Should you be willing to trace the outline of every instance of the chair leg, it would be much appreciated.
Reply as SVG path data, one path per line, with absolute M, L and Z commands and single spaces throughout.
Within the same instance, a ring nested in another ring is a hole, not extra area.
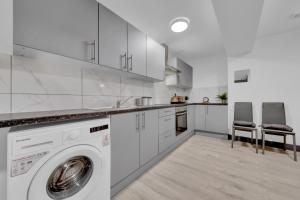
M 256 153 L 258 153 L 258 132 L 259 131 L 255 130 L 256 138 Z
M 233 144 L 235 139 L 235 130 L 236 129 L 232 128 L 232 141 L 231 148 L 233 148 Z
M 284 135 L 284 147 L 283 148 L 285 152 L 286 150 L 286 135 Z
M 265 136 L 264 131 L 260 132 L 262 133 L 262 154 L 266 153 L 265 152 Z
M 253 131 L 251 131 L 251 144 L 253 144 Z
M 294 156 L 294 160 L 297 161 L 297 156 L 296 143 L 296 136 L 294 133 L 293 138 L 293 144 Z

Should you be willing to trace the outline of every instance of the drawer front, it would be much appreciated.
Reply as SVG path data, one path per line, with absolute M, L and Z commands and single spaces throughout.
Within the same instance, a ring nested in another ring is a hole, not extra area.
M 170 108 L 160 109 L 159 112 L 159 117 L 162 117 L 170 115 L 174 115 L 175 113 L 175 108 L 173 107 L 174 108 Z
M 169 115 L 171 116 L 166 116 L 159 119 L 159 134 L 163 133 L 170 130 L 175 130 L 176 126 L 175 128 L 175 115 Z
M 175 129 L 171 130 L 169 130 L 163 133 L 159 136 L 159 152 L 162 152 L 168 149 L 171 145 L 175 143 L 176 140 Z

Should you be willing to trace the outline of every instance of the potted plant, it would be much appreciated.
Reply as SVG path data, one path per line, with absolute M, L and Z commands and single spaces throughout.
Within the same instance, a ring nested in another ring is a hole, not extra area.
M 227 97 L 227 92 L 223 92 L 225 93 L 222 93 L 218 95 L 217 94 L 217 99 L 219 99 L 220 100 L 222 104 L 226 104 L 227 103 L 228 95 Z

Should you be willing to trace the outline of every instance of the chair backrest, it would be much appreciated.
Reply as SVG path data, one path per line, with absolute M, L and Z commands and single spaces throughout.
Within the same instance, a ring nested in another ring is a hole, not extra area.
M 237 121 L 244 121 L 253 122 L 253 114 L 252 103 L 250 102 L 237 102 L 235 103 L 234 112 L 234 120 Z
M 280 102 L 264 102 L 262 105 L 262 123 L 265 124 L 279 124 L 286 125 L 286 120 L 284 103 Z

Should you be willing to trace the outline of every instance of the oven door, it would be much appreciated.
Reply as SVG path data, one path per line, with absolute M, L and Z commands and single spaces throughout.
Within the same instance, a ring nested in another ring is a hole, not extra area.
M 176 112 L 176 136 L 180 135 L 181 134 L 187 130 L 187 111 L 182 111 L 180 112 Z

